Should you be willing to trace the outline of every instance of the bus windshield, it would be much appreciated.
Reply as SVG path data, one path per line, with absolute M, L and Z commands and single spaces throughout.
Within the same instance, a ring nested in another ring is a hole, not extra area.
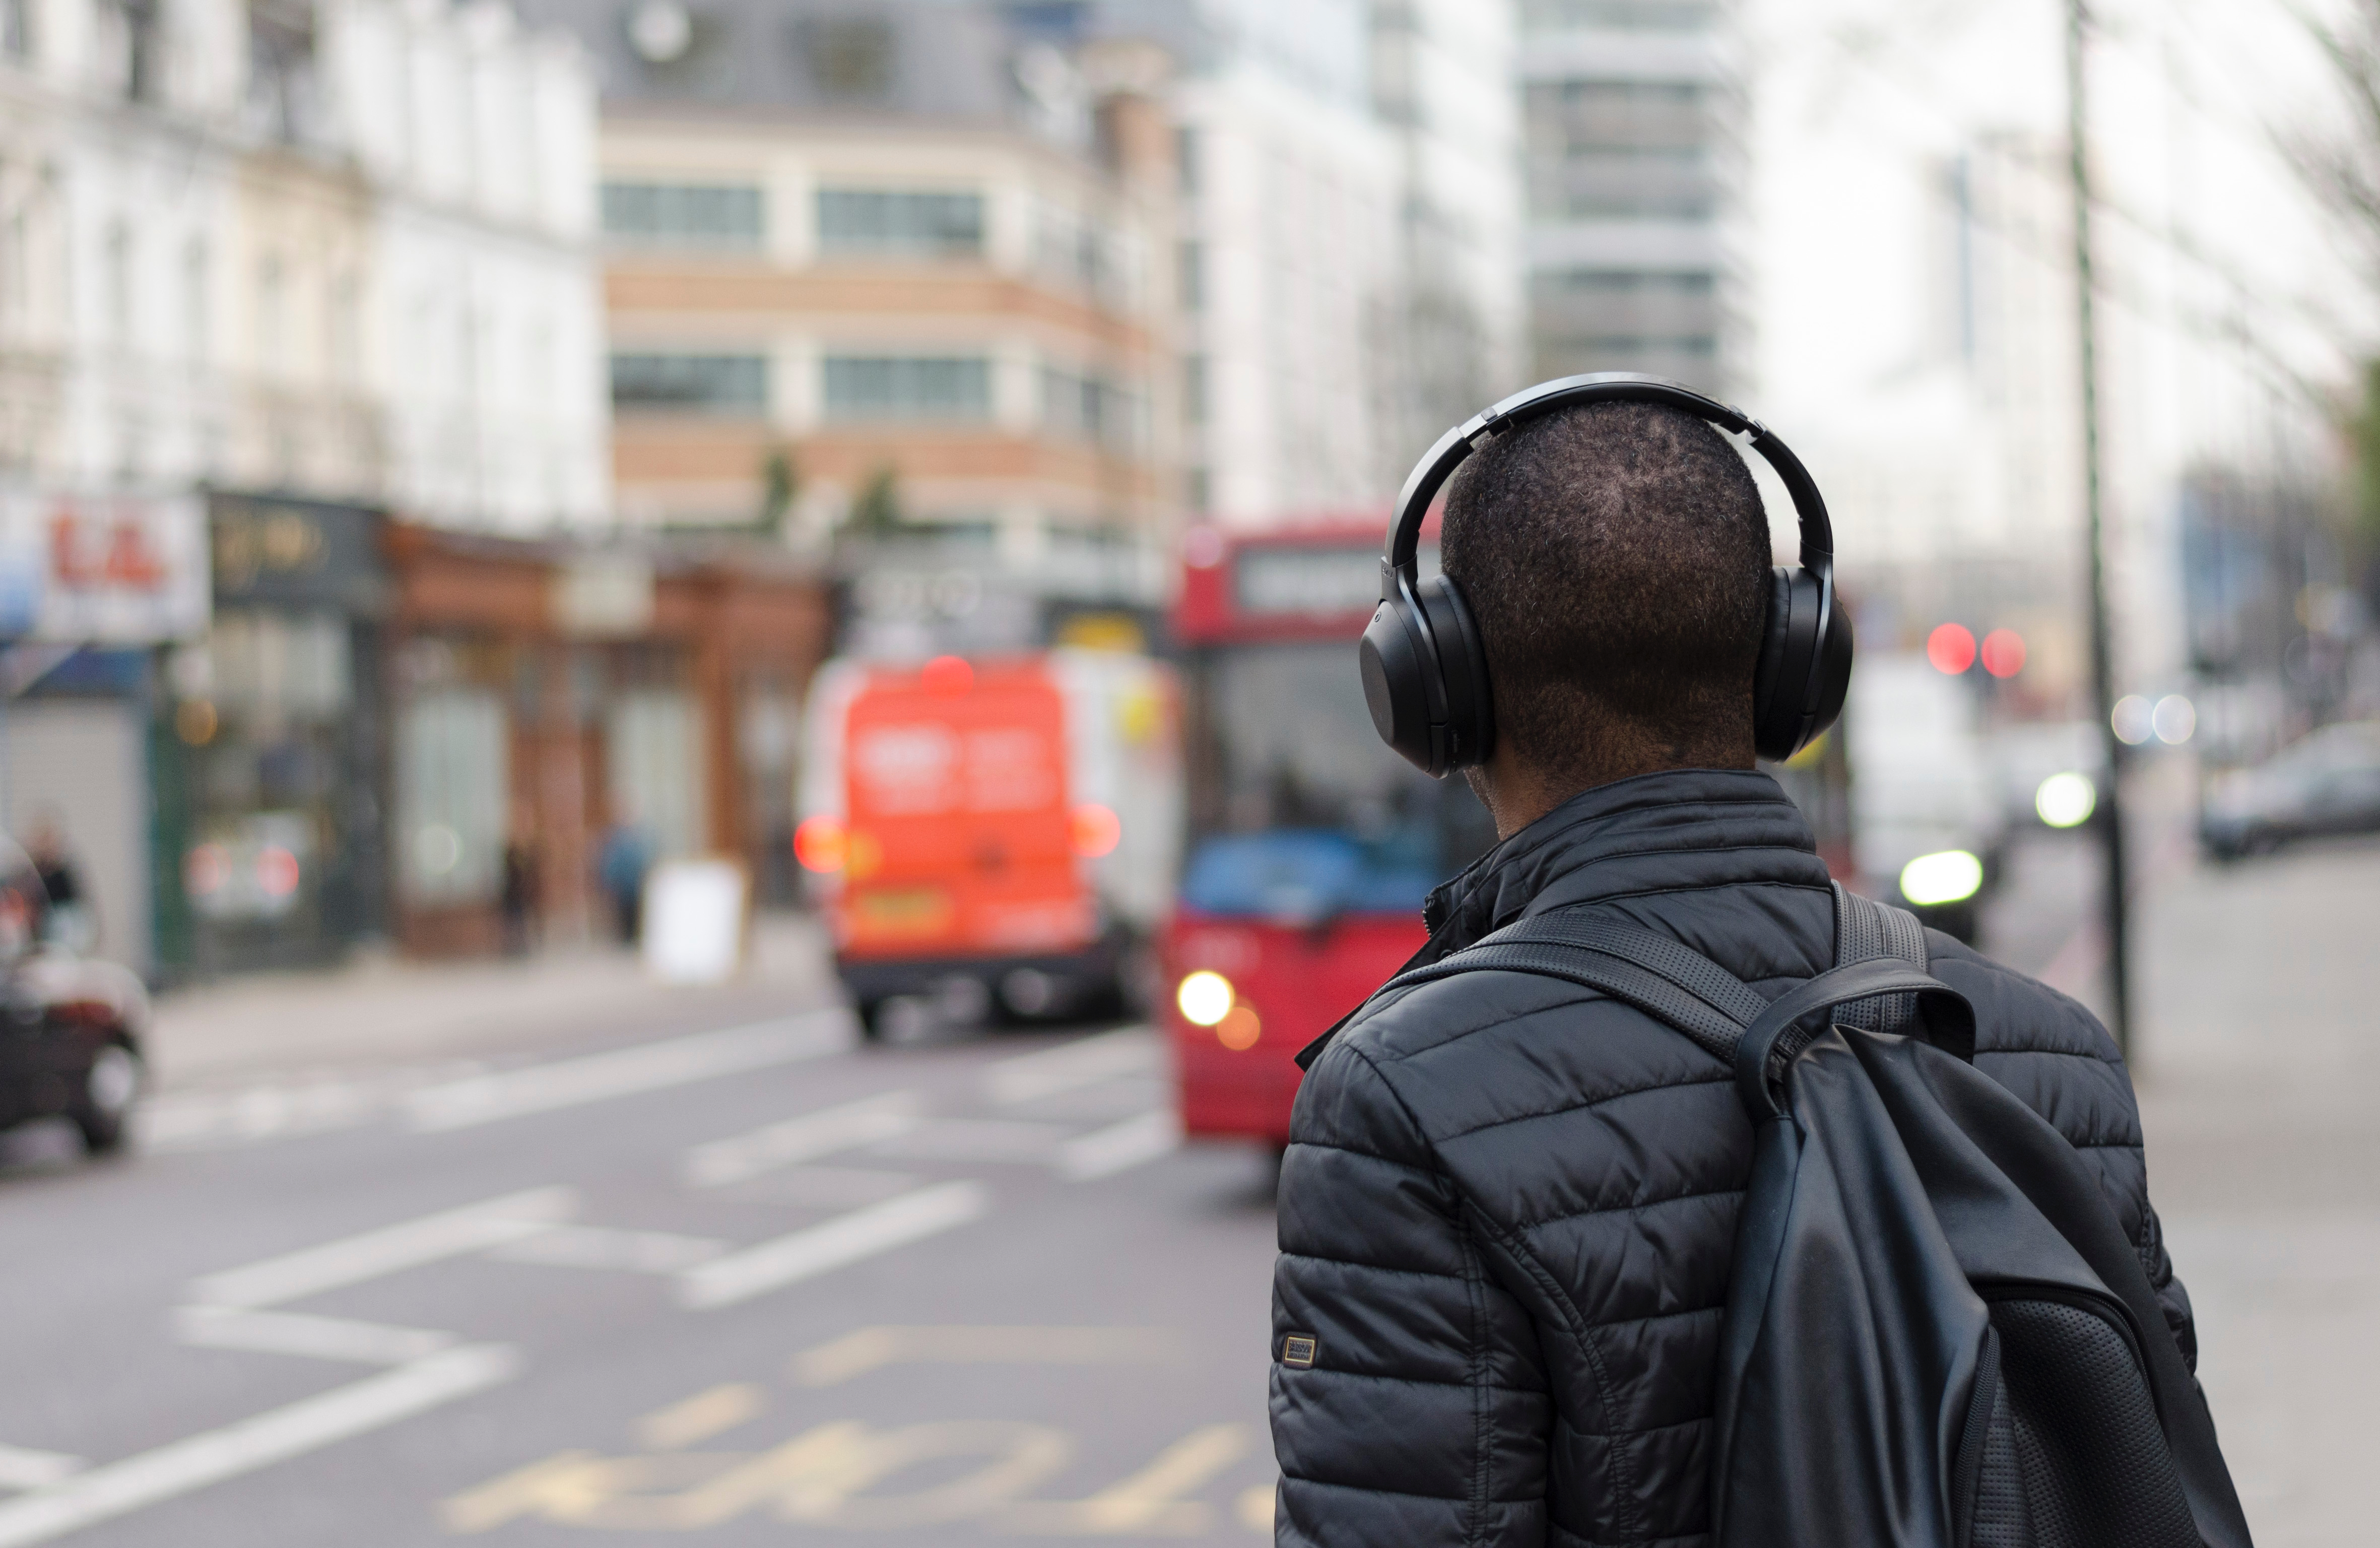
M 1183 885 L 1184 902 L 1203 912 L 1321 922 L 1345 913 L 1418 912 L 1429 890 L 1493 844 L 1493 823 L 1462 780 L 1432 781 L 1381 745 L 1368 719 L 1351 642 L 1228 645 L 1201 653 L 1189 677 L 1191 848 Z

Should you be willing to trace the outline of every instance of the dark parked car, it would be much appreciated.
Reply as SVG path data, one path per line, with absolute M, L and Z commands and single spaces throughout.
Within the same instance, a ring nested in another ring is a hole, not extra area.
M 144 1070 L 140 1042 L 150 1017 L 147 995 L 137 977 L 116 964 L 83 958 L 47 943 L 48 896 L 32 864 L 15 844 L 0 836 L 0 1129 L 55 1115 L 71 1119 L 92 1153 L 110 1152 L 122 1145 Z
M 2209 854 L 2224 860 L 2269 850 L 2291 839 L 2322 835 L 2380 832 L 2380 721 L 2335 725 L 2317 731 L 2278 752 L 2261 766 L 2228 776 L 2209 793 L 2201 820 L 2201 840 Z

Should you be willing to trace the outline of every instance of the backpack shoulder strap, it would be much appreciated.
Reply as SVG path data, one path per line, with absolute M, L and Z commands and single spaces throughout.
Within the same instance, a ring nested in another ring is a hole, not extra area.
M 1565 909 L 1522 920 L 1438 962 L 1401 974 L 1383 986 L 1382 993 L 1476 969 L 1515 970 L 1564 980 L 1600 991 L 1662 1020 L 1721 1060 L 1730 1060 L 1744 1029 L 1767 1007 L 1764 998 L 1711 960 L 1677 941 L 1633 926 L 1569 916 Z
M 1835 965 L 1840 967 L 1878 959 L 1896 959 L 1925 972 L 1929 966 L 1923 924 L 1909 911 L 1849 892 L 1840 882 L 1833 882 L 1836 933 Z M 1919 1011 L 1916 995 L 1894 993 L 1845 1006 L 1836 1019 L 1843 1025 L 1874 1031 L 1906 1034 L 1914 1028 Z

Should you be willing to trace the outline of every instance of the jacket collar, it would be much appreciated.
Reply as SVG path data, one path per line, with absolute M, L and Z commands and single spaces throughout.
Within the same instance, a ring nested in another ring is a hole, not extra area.
M 1803 814 L 1769 774 L 1752 770 L 1682 770 L 1636 775 L 1582 792 L 1546 813 L 1429 895 L 1424 914 L 1430 938 L 1399 972 L 1436 962 L 1519 919 L 1554 909 L 1653 893 L 1764 882 L 1827 888 L 1829 878 Z M 1360 1007 L 1299 1053 L 1298 1065 L 1306 1067 Z
M 1536 913 L 1655 890 L 1736 882 L 1780 881 L 1825 886 L 1828 881 L 1805 817 L 1770 775 L 1755 770 L 1670 770 L 1633 776 L 1576 794 L 1503 842 L 1428 896 L 1424 915 L 1432 941 L 1418 964 L 1463 948 L 1515 920 Z

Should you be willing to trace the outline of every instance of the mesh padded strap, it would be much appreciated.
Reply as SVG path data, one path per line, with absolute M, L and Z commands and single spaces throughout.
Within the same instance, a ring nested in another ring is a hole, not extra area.
M 1832 884 L 1835 901 L 1836 931 L 1835 964 L 1840 967 L 1879 958 L 1894 958 L 1924 970 L 1929 964 L 1923 926 L 1909 911 L 1852 894 L 1837 882 Z M 1902 1034 L 1912 1032 L 1918 1018 L 1918 1002 L 1915 994 L 1897 993 L 1843 1006 L 1833 1019 L 1840 1024 L 1865 1030 Z

